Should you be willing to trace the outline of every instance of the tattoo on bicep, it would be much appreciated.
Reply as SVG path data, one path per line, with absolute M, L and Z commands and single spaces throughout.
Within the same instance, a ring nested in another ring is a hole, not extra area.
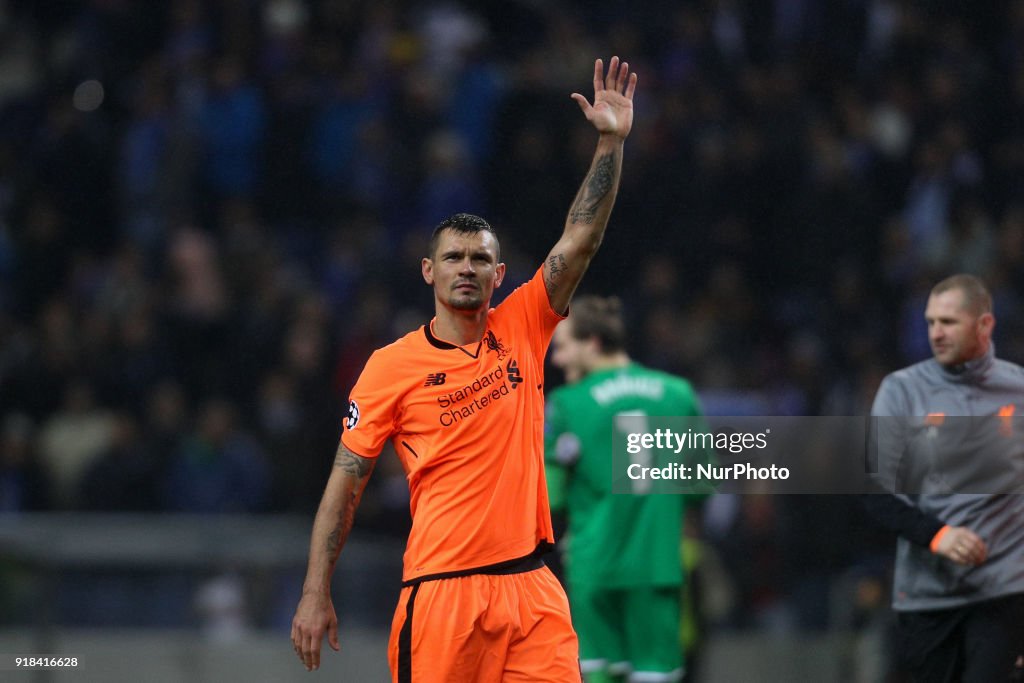
M 369 474 L 373 467 L 373 460 L 356 455 L 347 450 L 343 445 L 339 444 L 339 446 L 333 466 L 342 468 L 347 473 L 353 475 L 360 479 Z
M 615 172 L 615 158 L 614 153 L 608 153 L 598 158 L 591 173 L 577 197 L 570 211 L 570 219 L 572 223 L 592 223 L 602 202 L 610 192 L 614 184 Z
M 555 254 L 550 256 L 547 263 L 547 271 L 545 281 L 546 289 L 550 295 L 560 279 L 562 274 L 569 268 L 563 253 Z

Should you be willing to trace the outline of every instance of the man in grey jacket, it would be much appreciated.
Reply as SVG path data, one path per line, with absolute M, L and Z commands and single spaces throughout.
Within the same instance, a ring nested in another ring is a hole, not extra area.
M 1024 650 L 1024 494 L 1024 425 L 1014 419 L 1015 411 L 1024 409 L 1024 367 L 995 358 L 991 338 L 995 323 L 990 293 L 977 277 L 957 274 L 937 284 L 931 292 L 925 314 L 933 357 L 888 375 L 881 384 L 872 411 L 876 440 L 875 480 L 888 492 L 864 497 L 869 515 L 899 535 L 894 578 L 893 608 L 897 611 L 901 655 L 915 680 L 931 683 L 943 681 L 985 682 L 1010 680 Z

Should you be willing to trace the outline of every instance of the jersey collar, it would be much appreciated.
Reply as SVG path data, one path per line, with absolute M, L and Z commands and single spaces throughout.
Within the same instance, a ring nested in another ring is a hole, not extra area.
M 466 348 L 438 338 L 432 331 L 432 326 L 433 320 L 423 326 L 424 331 L 427 342 L 436 348 L 443 350 L 458 350 L 473 358 L 478 358 L 483 344 L 483 338 L 477 344 L 475 352 L 469 352 Z

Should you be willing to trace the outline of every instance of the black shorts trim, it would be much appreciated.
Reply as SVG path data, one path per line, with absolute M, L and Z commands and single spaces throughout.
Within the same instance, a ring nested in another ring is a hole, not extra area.
M 409 596 L 406 607 L 406 617 L 398 637 L 398 673 L 397 677 L 398 683 L 411 683 L 412 679 L 411 662 L 411 647 L 412 625 L 415 599 L 418 592 L 419 586 L 415 585 Z
M 534 551 L 525 556 L 481 567 L 455 571 L 438 573 L 417 577 L 402 583 L 402 587 L 416 586 L 423 582 L 474 575 L 505 575 L 523 573 L 539 569 L 544 566 L 542 555 L 550 551 L 553 547 L 551 543 L 541 542 Z

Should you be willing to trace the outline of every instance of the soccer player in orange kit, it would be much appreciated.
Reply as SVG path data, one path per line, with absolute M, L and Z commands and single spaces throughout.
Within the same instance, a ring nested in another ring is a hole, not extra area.
M 618 191 L 624 142 L 632 127 L 636 74 L 613 56 L 606 74 L 601 60 L 595 60 L 593 105 L 578 92 L 571 95 L 600 135 L 592 165 L 569 211 L 563 233 L 535 275 L 492 310 L 489 300 L 506 275 L 496 234 L 486 220 L 459 213 L 438 224 L 421 265 L 424 281 L 434 289 L 436 316 L 431 322 L 372 354 L 353 388 L 339 448 L 313 527 L 307 574 L 291 631 L 294 649 L 309 671 L 318 668 L 323 635 L 338 650 L 337 619 L 330 593 L 330 577 L 353 522 L 362 492 L 384 443 L 390 438 L 408 476 L 412 525 L 404 558 L 403 587 L 392 625 L 388 651 L 392 680 L 397 683 L 579 682 L 578 645 L 564 591 L 539 556 L 554 544 L 543 465 L 543 366 L 548 343 L 601 240 Z

